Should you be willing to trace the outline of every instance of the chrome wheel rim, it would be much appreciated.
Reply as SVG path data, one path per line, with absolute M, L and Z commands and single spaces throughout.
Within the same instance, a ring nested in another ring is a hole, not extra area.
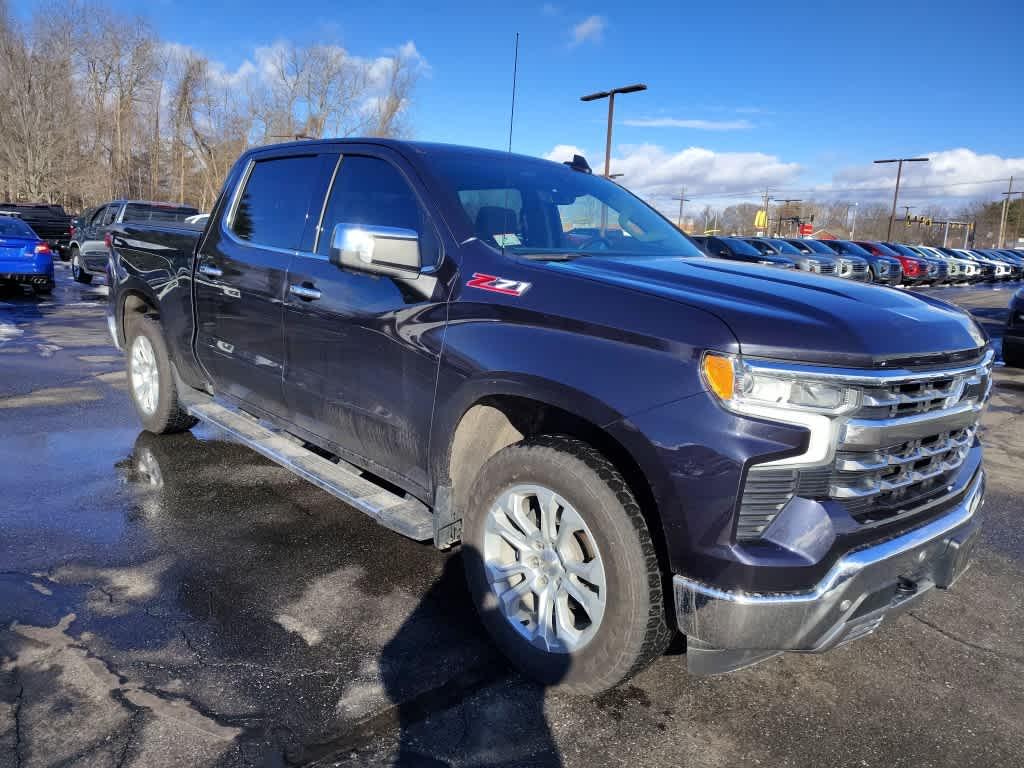
M 81 270 L 79 259 L 79 254 L 76 252 L 73 257 L 71 266 L 72 268 L 72 275 L 76 278 L 80 276 Z
M 508 489 L 499 496 L 488 511 L 483 546 L 484 568 L 493 599 L 490 603 L 522 637 L 541 650 L 557 653 L 572 653 L 584 647 L 599 630 L 606 605 L 606 582 L 602 557 L 596 541 L 586 522 L 570 503 L 549 488 L 532 484 L 521 484 Z
M 140 408 L 147 415 L 152 415 L 156 411 L 159 388 L 159 376 L 154 349 L 149 339 L 141 335 L 133 340 L 131 349 L 130 364 L 131 384 L 134 397 Z

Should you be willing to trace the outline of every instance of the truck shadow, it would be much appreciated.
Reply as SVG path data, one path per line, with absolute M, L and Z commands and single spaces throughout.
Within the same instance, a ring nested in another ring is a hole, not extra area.
M 245 701 L 262 715 L 246 720 L 237 748 L 263 758 L 246 764 L 306 763 L 327 760 L 339 765 L 449 766 L 562 766 L 545 714 L 545 688 L 518 677 L 491 644 L 470 599 L 463 571 L 464 563 L 479 564 L 479 553 L 468 547 L 446 558 L 431 582 L 415 575 L 436 567 L 445 555 L 399 538 L 360 515 L 333 522 L 319 491 L 291 478 L 243 446 L 219 440 L 201 440 L 191 433 L 158 437 L 142 431 L 118 469 L 133 491 L 129 520 L 142 527 L 160 549 L 174 553 L 174 563 L 163 575 L 155 601 L 145 611 L 174 619 L 157 627 L 143 617 L 127 616 L 81 627 L 100 632 L 112 646 L 131 650 L 157 639 L 154 631 L 165 632 L 169 643 L 179 632 L 200 663 L 177 674 L 197 684 L 187 692 L 204 711 L 214 711 L 204 691 L 215 683 L 228 685 L 230 700 Z M 317 624 L 326 639 L 309 646 L 277 622 L 278 613 L 307 614 L 325 612 Z M 351 691 L 367 691 L 369 702 L 381 698 L 365 715 L 337 716 L 352 699 Z M 313 577 L 348 572 L 361 574 L 352 585 L 328 579 L 310 593 Z M 296 516 L 285 501 L 305 496 L 316 517 Z M 271 677 L 240 675 L 220 676 L 220 671 L 251 668 L 274 670 Z M 377 632 L 362 627 L 364 623 L 394 626 L 372 649 L 369 644 Z M 305 595 L 316 593 L 316 603 L 297 610 Z M 340 585 L 344 598 L 329 593 Z M 405 619 L 389 623 L 396 611 Z M 221 724 L 239 725 L 230 717 Z M 336 679 L 335 670 L 349 670 Z
M 436 620 L 439 608 L 446 607 L 448 615 L 473 632 L 484 632 L 471 604 L 464 576 L 464 567 L 481 567 L 480 551 L 464 545 L 457 555 L 449 558 L 443 571 L 414 612 L 382 650 L 379 661 L 386 692 L 397 707 L 398 749 L 391 765 L 401 768 L 444 766 L 562 766 L 562 761 L 544 712 L 545 687 L 506 674 L 507 666 L 500 660 L 484 661 L 482 665 L 470 667 L 455 675 L 445 686 L 411 698 L 408 689 L 415 685 L 417 670 L 433 662 L 421 653 L 424 621 Z M 566 655 L 559 679 L 569 670 L 569 659 Z

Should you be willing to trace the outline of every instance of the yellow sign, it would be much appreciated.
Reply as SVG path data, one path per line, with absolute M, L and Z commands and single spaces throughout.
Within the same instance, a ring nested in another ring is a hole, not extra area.
M 759 209 L 755 216 L 754 223 L 754 227 L 758 229 L 765 229 L 767 226 L 767 214 L 765 210 Z

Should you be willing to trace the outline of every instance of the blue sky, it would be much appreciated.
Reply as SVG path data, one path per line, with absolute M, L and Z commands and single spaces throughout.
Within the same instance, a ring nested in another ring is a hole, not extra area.
M 976 187 L 962 182 L 1002 178 L 1017 170 L 1024 178 L 1024 81 L 1019 74 L 1024 22 L 1019 0 L 923 2 L 724 2 L 523 2 L 503 4 L 442 0 L 427 3 L 292 1 L 288 2 L 169 0 L 147 3 L 113 0 L 113 6 L 147 15 L 166 40 L 192 46 L 232 71 L 253 57 L 255 49 L 280 40 L 333 42 L 361 56 L 377 56 L 411 40 L 430 69 L 416 90 L 410 121 L 415 138 L 503 147 L 507 132 L 514 31 L 520 32 L 520 69 L 514 149 L 529 154 L 546 155 L 559 145 L 583 148 L 596 169 L 603 159 L 605 103 L 580 103 L 580 94 L 632 82 L 646 82 L 649 92 L 621 97 L 617 105 L 613 169 L 625 172 L 624 182 L 658 198 L 684 182 L 699 194 L 736 194 L 771 183 L 782 191 L 859 187 L 882 198 L 893 168 L 871 167 L 872 158 L 930 153 L 934 162 L 909 172 L 908 187 L 931 185 L 920 196 L 997 195 L 997 183 Z

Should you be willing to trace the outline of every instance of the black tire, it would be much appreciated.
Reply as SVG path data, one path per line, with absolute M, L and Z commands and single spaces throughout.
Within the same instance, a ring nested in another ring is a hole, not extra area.
M 582 441 L 565 437 L 542 437 L 518 443 L 501 450 L 485 463 L 474 482 L 464 519 L 463 554 L 468 585 L 478 613 L 495 642 L 518 669 L 540 683 L 576 693 L 593 694 L 612 688 L 635 674 L 662 654 L 674 635 L 666 621 L 662 576 L 651 536 L 636 499 L 620 473 L 601 453 Z M 496 606 L 496 596 L 489 585 L 483 559 L 486 520 L 495 501 L 505 490 L 518 483 L 536 483 L 556 492 L 574 507 L 590 529 L 601 553 L 608 588 L 603 618 L 593 637 L 581 648 L 571 653 L 550 652 L 534 645 L 519 632 Z
M 1004 336 L 1002 343 L 1002 358 L 1005 365 L 1017 368 L 1024 368 L 1024 342 L 1016 338 L 1009 338 Z
M 188 430 L 197 423 L 197 419 L 189 415 L 180 402 L 173 375 L 170 358 L 161 327 L 156 319 L 148 315 L 136 314 L 127 318 L 126 337 L 127 364 L 129 383 L 129 389 L 135 409 L 145 429 L 155 434 L 167 434 Z M 149 414 L 140 404 L 132 384 L 133 372 L 133 352 L 135 341 L 140 336 L 145 337 L 151 345 L 156 362 L 157 380 L 157 400 L 154 410 Z
M 84 284 L 91 284 L 93 276 L 81 267 L 81 258 L 79 249 L 76 247 L 72 247 L 70 257 L 72 277 L 75 281 Z

